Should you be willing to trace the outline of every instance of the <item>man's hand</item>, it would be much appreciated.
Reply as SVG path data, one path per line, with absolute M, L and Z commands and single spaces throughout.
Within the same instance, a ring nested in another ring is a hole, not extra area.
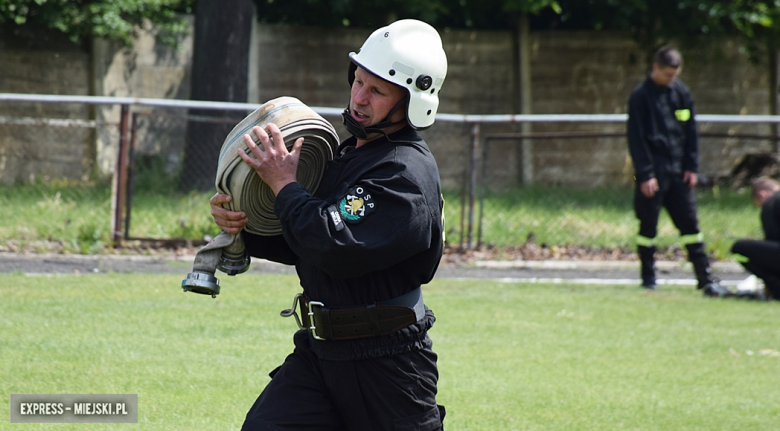
M 273 123 L 267 125 L 267 131 L 263 129 L 257 126 L 252 129 L 262 145 L 263 149 L 259 148 L 249 134 L 245 134 L 243 139 L 254 158 L 241 149 L 238 150 L 238 154 L 248 165 L 252 167 L 259 176 L 271 189 L 276 196 L 285 185 L 296 181 L 296 173 L 301 149 L 304 139 L 300 138 L 296 140 L 291 151 L 287 151 L 280 129 Z M 270 138 L 267 132 L 272 133 Z
M 694 188 L 696 185 L 698 180 L 697 175 L 695 172 L 689 171 L 684 171 L 683 181 L 687 184 L 688 184 L 689 188 Z
M 648 198 L 652 198 L 659 189 L 658 183 L 655 177 L 648 180 L 640 184 L 640 190 L 643 195 Z
M 222 204 L 230 202 L 233 198 L 226 194 L 216 193 L 209 201 L 211 208 L 211 213 L 214 220 L 221 230 L 229 234 L 238 234 L 248 222 L 248 218 L 244 212 L 231 211 L 222 207 Z

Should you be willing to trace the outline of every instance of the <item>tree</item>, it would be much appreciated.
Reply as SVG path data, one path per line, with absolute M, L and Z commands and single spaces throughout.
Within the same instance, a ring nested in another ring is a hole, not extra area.
M 198 0 L 196 13 L 191 86 L 191 100 L 246 102 L 248 95 L 248 58 L 254 8 L 253 0 Z M 235 124 L 236 113 L 210 110 L 190 110 L 193 117 L 204 116 L 227 119 L 222 123 L 201 121 L 194 119 L 188 121 L 186 136 L 181 184 L 184 190 L 210 190 L 214 187 L 219 151 L 225 138 Z
M 574 27 L 592 29 L 630 30 L 636 40 L 647 52 L 652 52 L 660 45 L 673 39 L 684 44 L 698 44 L 715 36 L 740 36 L 744 43 L 759 53 L 756 43 L 763 46 L 768 39 L 776 39 L 780 31 L 780 0 L 744 0 L 732 1 L 710 0 L 590 0 L 586 1 L 570 0 L 561 0 L 562 13 L 558 19 L 561 27 Z
M 190 13 L 192 0 L 4 0 L 0 0 L 0 24 L 9 22 L 18 25 L 26 24 L 59 30 L 67 35 L 75 44 L 89 38 L 101 38 L 119 41 L 126 45 L 131 45 L 139 27 L 148 19 L 158 31 L 157 37 L 162 42 L 174 46 L 182 35 L 188 31 L 187 24 L 178 13 Z
M 516 16 L 525 13 L 535 14 L 547 8 L 556 11 L 560 11 L 557 0 L 398 0 L 391 2 L 384 0 L 256 0 L 261 22 L 280 23 L 327 27 L 342 27 L 375 28 L 385 25 L 398 19 L 409 18 L 419 19 L 439 28 L 449 27 L 456 28 L 513 28 L 516 24 Z

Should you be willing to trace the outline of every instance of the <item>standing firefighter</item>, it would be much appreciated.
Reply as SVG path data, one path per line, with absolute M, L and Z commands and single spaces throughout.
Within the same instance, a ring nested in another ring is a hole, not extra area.
M 640 226 L 637 242 L 641 265 L 642 288 L 657 289 L 654 264 L 655 243 L 658 219 L 661 207 L 665 207 L 681 235 L 681 242 L 687 250 L 689 260 L 693 265 L 699 288 L 707 296 L 722 296 L 726 292 L 712 276 L 698 224 L 694 188 L 697 182 L 698 160 L 698 134 L 696 125 L 693 99 L 687 87 L 676 78 L 682 67 L 682 58 L 678 50 L 670 46 L 663 46 L 656 52 L 652 69 L 645 80 L 634 89 L 629 99 L 628 143 L 635 170 L 636 185 L 634 207 Z
M 349 104 L 342 116 L 351 137 L 343 141 L 325 170 L 319 187 L 313 196 L 295 180 L 302 140 L 297 140 L 289 152 L 276 125 L 253 129 L 265 150 L 244 137 L 251 154 L 239 153 L 276 195 L 274 209 L 282 224 L 281 237 L 264 237 L 241 233 L 251 255 L 295 266 L 304 292 L 296 297 L 303 321 L 294 337 L 295 349 L 271 375 L 272 379 L 246 415 L 244 430 L 441 430 L 445 410 L 436 403 L 438 374 L 437 358 L 427 333 L 435 321 L 433 312 L 423 304 L 421 286 L 432 280 L 443 251 L 443 204 L 437 165 L 427 145 L 415 131 L 433 125 L 438 105 L 438 97 L 448 66 L 439 35 L 431 26 L 416 20 L 400 20 L 371 34 L 357 53 L 351 53 L 348 77 L 351 88 Z M 239 233 L 247 221 L 244 213 L 222 209 L 229 197 L 218 193 L 210 201 L 215 222 L 227 233 Z

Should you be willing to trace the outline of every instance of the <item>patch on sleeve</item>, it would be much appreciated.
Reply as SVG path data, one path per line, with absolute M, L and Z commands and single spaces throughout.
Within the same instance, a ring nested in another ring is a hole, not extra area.
M 369 214 L 375 209 L 375 204 L 372 200 L 371 196 L 364 188 L 357 186 L 347 192 L 345 196 L 339 201 L 338 206 L 339 214 L 344 221 L 348 223 L 359 223 Z
M 675 111 L 675 115 L 678 121 L 683 122 L 690 120 L 691 116 L 691 111 L 688 109 L 681 109 Z
M 334 225 L 335 231 L 340 231 L 344 229 L 344 224 L 339 212 L 335 205 L 332 205 L 327 208 L 327 211 Z

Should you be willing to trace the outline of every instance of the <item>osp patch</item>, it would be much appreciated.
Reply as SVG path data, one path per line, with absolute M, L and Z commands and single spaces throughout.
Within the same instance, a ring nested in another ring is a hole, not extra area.
M 372 212 L 374 211 L 375 205 L 370 194 L 362 187 L 358 186 L 351 189 L 338 201 L 337 205 L 332 206 L 328 209 L 335 226 L 338 231 L 344 228 L 342 222 L 346 223 L 355 224 L 360 222 Z

